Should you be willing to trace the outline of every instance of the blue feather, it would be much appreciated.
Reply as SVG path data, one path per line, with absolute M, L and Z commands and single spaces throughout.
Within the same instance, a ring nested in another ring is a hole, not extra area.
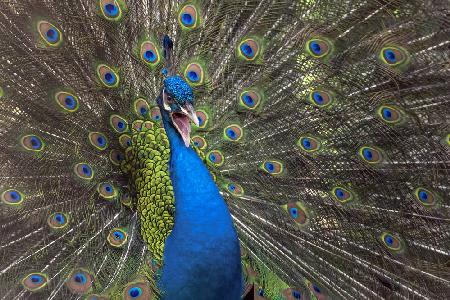
M 159 285 L 164 294 L 163 299 L 191 299 L 206 300 L 217 299 L 217 295 L 223 295 L 223 299 L 235 300 L 240 298 L 242 291 L 242 277 L 239 241 L 228 208 L 207 168 L 192 148 L 186 147 L 181 137 L 171 124 L 167 113 L 162 108 L 163 114 L 163 121 L 170 143 L 171 154 L 170 165 L 170 174 L 174 189 L 176 208 L 174 228 L 166 241 L 164 252 L 164 264 Z

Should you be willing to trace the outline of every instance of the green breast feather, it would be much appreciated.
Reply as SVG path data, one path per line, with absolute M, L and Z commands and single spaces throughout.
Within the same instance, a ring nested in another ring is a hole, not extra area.
M 162 260 L 165 240 L 170 233 L 174 224 L 175 202 L 172 183 L 170 177 L 169 171 L 170 149 L 169 142 L 165 130 L 160 122 L 137 120 L 132 125 L 131 145 L 127 147 L 125 154 L 125 158 L 121 166 L 123 171 L 129 174 L 130 178 L 129 186 L 131 191 L 135 192 L 136 198 L 132 205 L 137 209 L 140 218 L 141 232 L 142 237 L 147 245 L 149 250 L 158 261 Z M 192 145 L 200 157 L 205 161 L 205 154 L 199 149 Z M 216 176 L 212 173 L 214 180 Z
M 132 131 L 132 145 L 127 148 L 125 154 L 125 159 L 121 166 L 130 176 L 130 189 L 136 193 L 136 200 L 135 204 L 140 218 L 141 234 L 149 249 L 156 259 L 161 260 L 163 254 L 164 242 L 167 237 L 170 233 L 174 223 L 174 197 L 173 188 L 169 174 L 168 166 L 170 157 L 169 141 L 163 127 L 157 123 L 149 121 L 138 121 L 133 122 Z

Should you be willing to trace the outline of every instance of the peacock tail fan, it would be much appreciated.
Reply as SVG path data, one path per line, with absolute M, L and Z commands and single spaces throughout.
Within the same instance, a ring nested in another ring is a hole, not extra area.
M 449 180 L 450 158 L 450 64 L 448 7 L 440 0 L 335 0 L 187 1 L 165 0 L 143 1 L 114 0 L 46 1 L 23 0 L 0 2 L 0 233 L 0 294 L 3 299 L 154 299 L 165 298 L 157 283 L 164 265 L 164 244 L 172 229 L 176 208 L 170 164 L 170 143 L 162 122 L 162 113 L 156 103 L 166 76 L 180 75 L 195 93 L 197 125 L 192 124 L 191 144 L 209 170 L 227 204 L 240 239 L 245 289 L 254 291 L 256 299 L 443 299 L 450 294 Z

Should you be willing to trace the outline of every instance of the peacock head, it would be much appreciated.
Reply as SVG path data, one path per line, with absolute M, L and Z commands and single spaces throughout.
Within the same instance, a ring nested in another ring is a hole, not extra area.
M 199 122 L 194 109 L 195 100 L 193 92 L 188 83 L 179 76 L 170 76 L 166 78 L 165 77 L 163 91 L 157 101 L 164 119 L 167 122 L 176 129 L 182 138 L 186 146 L 189 147 L 190 143 L 190 134 L 191 130 L 190 121 L 191 119 L 197 126 Z

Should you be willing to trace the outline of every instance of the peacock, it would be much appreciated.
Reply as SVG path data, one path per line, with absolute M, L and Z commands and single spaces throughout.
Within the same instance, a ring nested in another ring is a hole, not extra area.
M 450 297 L 450 2 L 441 0 L 48 0 L 0 0 L 0 299 L 174 299 L 210 300 L 267 299 L 446 299 Z

